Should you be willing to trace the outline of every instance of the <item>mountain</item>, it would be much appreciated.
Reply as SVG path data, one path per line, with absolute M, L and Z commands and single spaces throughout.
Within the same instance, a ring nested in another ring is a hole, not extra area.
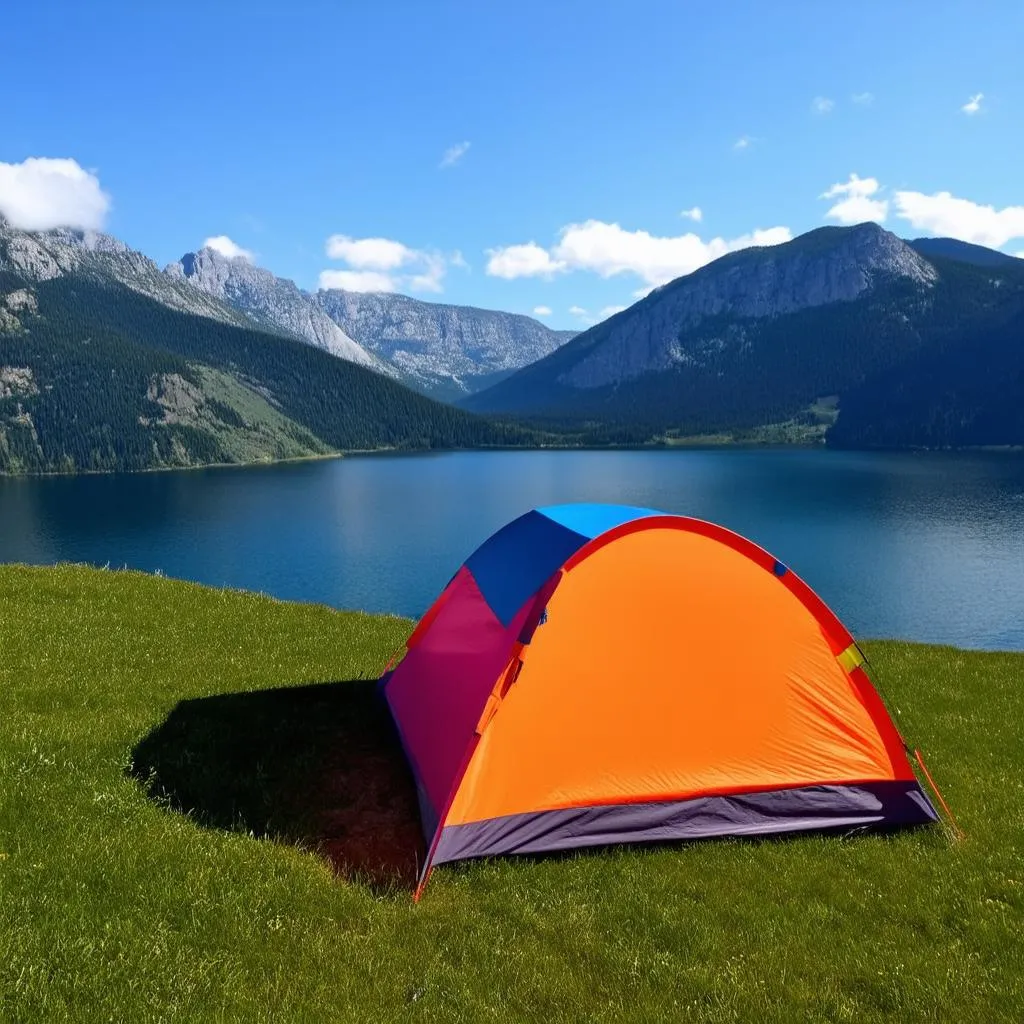
M 393 369 L 356 342 L 313 301 L 291 281 L 278 278 L 242 257 L 228 258 L 208 247 L 196 253 L 189 253 L 165 269 L 166 277 L 200 294 L 210 295 L 224 303 L 247 319 L 306 341 L 337 356 L 396 377 Z
M 533 436 L 516 427 L 493 423 L 429 399 L 380 374 L 296 339 L 229 322 L 238 314 L 188 285 L 169 279 L 131 251 L 102 236 L 23 233 L 0 224 L 0 473 L 132 470 L 220 463 L 242 463 L 358 449 L 456 447 L 529 443 Z
M 548 354 L 575 334 L 551 330 L 528 316 L 427 302 L 392 293 L 356 293 L 333 289 L 309 293 L 240 257 L 228 258 L 207 247 L 168 266 L 165 272 L 172 280 L 188 282 L 198 290 L 226 302 L 237 311 L 352 360 L 399 377 L 428 394 L 444 398 L 462 397 Z
M 152 260 L 113 237 L 100 232 L 62 229 L 39 232 L 26 232 L 14 229 L 0 213 L 0 268 L 31 282 L 48 281 L 70 275 L 120 283 L 130 290 L 154 299 L 170 308 L 228 323 L 249 324 L 245 317 L 229 306 L 195 290 L 163 273 Z
M 877 384 L 921 353 L 1002 334 L 1015 312 L 1024 308 L 1024 262 L 1014 260 L 996 268 L 923 255 L 912 246 L 874 224 L 817 229 L 779 246 L 747 249 L 726 256 L 656 290 L 629 309 L 583 333 L 546 358 L 462 403 L 478 411 L 524 414 L 561 424 L 591 422 L 628 428 L 636 440 L 669 432 L 696 434 L 743 430 L 807 418 L 818 398 L 838 399 L 838 425 L 843 423 L 846 396 L 870 380 Z M 1003 366 L 1022 356 L 1012 345 Z
M 938 257 L 973 264 L 978 266 L 999 267 L 1017 262 L 1018 258 L 997 250 L 951 238 L 919 238 L 908 241 L 909 245 L 926 258 Z
M 955 332 L 938 344 L 920 350 L 893 371 L 873 376 L 843 395 L 842 412 L 827 434 L 830 446 L 845 448 L 952 448 L 970 446 L 1024 446 L 1024 310 L 989 324 L 984 332 Z
M 428 393 L 452 398 L 476 391 L 551 353 L 579 332 L 555 331 L 526 315 L 422 301 L 392 293 L 356 293 L 333 289 L 317 292 L 316 300 L 325 311 L 370 350 L 389 361 Z

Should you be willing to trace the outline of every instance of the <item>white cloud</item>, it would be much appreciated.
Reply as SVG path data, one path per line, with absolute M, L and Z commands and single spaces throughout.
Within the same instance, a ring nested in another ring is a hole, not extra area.
M 470 148 L 471 144 L 468 140 L 453 145 L 446 149 L 438 166 L 442 169 L 449 168 L 457 164 L 465 155 Z
M 588 325 L 594 325 L 618 313 L 623 311 L 626 307 L 619 305 L 612 305 L 603 307 L 596 315 L 581 306 L 574 305 L 569 308 L 569 313 Z
M 342 260 L 357 269 L 393 270 L 412 261 L 417 255 L 414 250 L 397 241 L 376 237 L 356 239 L 336 233 L 328 238 L 325 247 L 328 258 Z
M 872 104 L 874 100 L 874 95 L 868 91 L 856 93 L 851 96 L 851 100 L 855 104 L 864 106 Z
M 615 223 L 590 220 L 580 224 L 572 224 L 562 229 L 558 242 L 548 250 L 534 242 L 491 250 L 487 271 L 490 275 L 510 279 L 522 277 L 551 277 L 554 273 L 580 270 L 595 273 L 604 278 L 626 273 L 633 274 L 642 279 L 649 289 L 684 275 L 729 252 L 754 245 L 772 245 L 787 241 L 793 236 L 785 226 L 762 229 L 728 240 L 718 237 L 705 241 L 692 232 L 677 236 L 656 236 L 642 230 L 630 231 Z
M 813 112 L 821 115 L 831 113 L 835 106 L 834 100 L 826 97 L 818 96 L 812 100 L 811 107 Z
M 319 276 L 319 289 L 341 289 L 356 292 L 393 292 L 398 290 L 397 282 L 391 275 L 377 271 L 329 270 L 323 270 Z
M 969 115 L 977 114 L 981 109 L 981 105 L 985 95 L 981 91 L 970 97 L 968 101 L 960 108 L 963 112 Z
M 395 240 L 378 237 L 358 239 L 342 234 L 330 235 L 325 244 L 325 251 L 328 258 L 340 260 L 349 266 L 345 269 L 326 269 L 319 276 L 320 289 L 338 288 L 361 292 L 406 291 L 439 293 L 443 291 L 443 280 L 450 264 L 466 268 L 465 261 L 457 251 L 450 258 L 439 252 L 415 249 Z
M 836 183 L 821 195 L 821 199 L 840 199 L 826 212 L 826 217 L 837 220 L 840 224 L 847 225 L 857 224 L 867 221 L 882 223 L 886 220 L 889 204 L 887 200 L 879 198 L 871 198 L 881 189 L 876 178 L 861 178 L 852 172 L 849 179 L 846 183 Z
M 912 191 L 899 191 L 895 195 L 896 214 L 914 227 L 941 236 L 946 236 L 999 249 L 1012 239 L 1024 237 L 1024 206 L 1008 206 L 998 210 L 990 205 L 981 205 L 968 200 L 955 197 L 950 192 L 940 192 L 930 195 Z
M 628 231 L 617 224 L 591 220 L 581 224 L 571 225 L 564 229 L 554 252 L 555 259 L 574 269 L 590 270 L 606 278 L 625 272 L 636 274 L 648 284 L 656 286 L 688 273 L 731 250 L 757 244 L 774 244 L 792 237 L 786 228 L 777 228 L 756 232 L 731 241 L 715 238 L 705 242 L 695 232 L 677 236 L 656 236 L 642 230 Z
M 541 305 L 534 307 L 533 311 L 534 315 L 546 317 L 552 315 L 552 309 L 547 306 Z
M 554 260 L 546 249 L 532 241 L 528 243 L 513 245 L 486 250 L 489 257 L 486 269 L 487 275 L 508 279 L 514 279 L 524 277 L 549 277 L 565 268 L 564 264 Z
M 209 237 L 203 241 L 202 248 L 208 248 L 229 259 L 241 258 L 251 263 L 255 262 L 254 253 L 240 246 L 229 237 L 225 235 Z
M 420 271 L 409 278 L 408 287 L 413 291 L 423 291 L 435 293 L 440 293 L 444 290 L 442 282 L 446 271 L 446 261 L 442 255 L 434 253 L 419 253 Z
M 694 221 L 698 223 L 702 221 L 703 215 L 702 209 L 695 205 L 693 208 L 681 211 L 680 216 Z
M 751 247 L 768 247 L 782 244 L 791 240 L 793 236 L 788 228 L 783 226 L 779 226 L 766 229 L 759 229 L 726 242 L 728 253 Z M 711 244 L 721 240 L 713 239 Z
M 574 305 L 569 308 L 569 313 L 577 318 L 583 324 L 587 326 L 592 326 L 599 322 L 599 318 L 593 315 L 586 309 L 577 305 Z
M 933 235 L 949 237 L 993 248 L 1002 248 L 1013 239 L 1024 238 L 1024 205 L 1008 206 L 999 209 L 954 196 L 948 191 L 929 194 L 908 190 L 896 191 L 891 201 L 879 198 L 880 184 L 874 177 L 862 178 L 852 173 L 847 182 L 834 184 L 819 198 L 839 200 L 828 211 L 826 216 L 846 225 L 869 221 L 884 222 L 890 210 L 900 219 L 908 222 L 916 229 Z
M 85 170 L 74 159 L 31 157 L 20 163 L 0 163 L 0 212 L 16 229 L 38 231 L 61 227 L 94 230 L 102 229 L 111 202 L 110 196 L 103 191 L 95 173 Z
M 754 140 L 749 136 L 743 135 L 734 142 L 732 148 L 737 151 L 742 151 L 748 149 Z

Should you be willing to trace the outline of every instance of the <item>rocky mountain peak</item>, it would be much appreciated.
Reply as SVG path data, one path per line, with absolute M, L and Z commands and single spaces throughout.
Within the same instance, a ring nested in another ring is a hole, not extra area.
M 164 272 L 195 286 L 258 321 L 277 327 L 341 356 L 404 379 L 429 393 L 450 398 L 473 389 L 475 383 L 515 370 L 550 353 L 571 336 L 571 332 L 555 332 L 528 316 L 424 301 L 393 293 L 358 293 L 334 289 L 310 293 L 243 258 L 230 258 L 208 248 L 186 254 Z
M 129 246 L 117 238 L 99 231 L 68 228 L 57 228 L 39 234 L 52 245 L 79 249 L 89 252 L 105 253 L 117 255 L 124 255 L 132 252 Z
M 526 315 L 421 300 L 393 293 L 358 293 L 333 289 L 317 292 L 316 301 L 331 318 L 378 355 L 386 359 L 424 389 L 449 398 L 475 390 L 481 380 L 512 372 L 547 355 L 574 336 L 575 332 L 556 332 Z
M 244 292 L 266 290 L 273 286 L 273 275 L 251 263 L 243 257 L 228 258 L 215 250 L 207 247 L 184 254 L 180 260 L 167 266 L 164 272 L 173 277 L 186 280 L 206 293 L 224 299 L 229 292 Z
M 751 248 L 732 253 L 662 287 L 624 313 L 584 334 L 575 344 L 590 351 L 560 379 L 574 387 L 596 387 L 676 365 L 687 358 L 677 343 L 681 333 L 696 327 L 707 318 L 726 315 L 735 320 L 769 318 L 835 302 L 851 302 L 885 282 L 902 279 L 926 289 L 937 279 L 936 269 L 907 243 L 872 222 L 850 227 L 819 228 L 777 246 Z
M 292 281 L 280 278 L 242 257 L 230 258 L 206 246 L 196 252 L 187 253 L 178 261 L 165 268 L 166 274 L 226 303 L 259 324 L 283 331 L 343 358 L 394 376 L 395 370 L 367 351 L 316 305 L 311 296 L 299 289 Z
M 153 260 L 114 237 L 98 231 L 61 228 L 37 232 L 24 231 L 14 228 L 6 221 L 0 221 L 0 269 L 7 269 L 30 282 L 42 282 L 70 274 L 79 274 L 125 286 L 171 308 L 227 323 L 238 324 L 246 319 L 225 303 L 161 272 Z

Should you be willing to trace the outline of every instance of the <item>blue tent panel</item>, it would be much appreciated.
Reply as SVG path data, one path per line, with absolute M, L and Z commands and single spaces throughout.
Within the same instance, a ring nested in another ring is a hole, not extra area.
M 539 508 L 538 512 L 555 522 L 587 538 L 592 539 L 624 523 L 641 518 L 666 514 L 657 510 L 623 505 L 591 504 L 566 504 Z
M 521 607 L 566 560 L 587 541 L 588 537 L 572 530 L 535 510 L 525 514 L 502 528 L 477 549 L 466 563 L 484 597 L 500 621 L 507 626 Z

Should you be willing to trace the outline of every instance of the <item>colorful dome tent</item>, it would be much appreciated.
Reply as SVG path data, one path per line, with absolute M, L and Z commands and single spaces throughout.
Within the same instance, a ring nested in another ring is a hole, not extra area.
M 530 511 L 494 534 L 462 566 L 410 635 L 402 660 L 382 677 L 382 686 L 417 784 L 428 851 L 416 895 L 420 894 L 433 864 L 494 854 L 534 853 L 616 843 L 922 824 L 938 819 L 909 764 L 903 741 L 866 673 L 862 656 L 847 629 L 803 581 L 764 550 L 729 530 L 704 521 L 626 506 L 566 505 Z

